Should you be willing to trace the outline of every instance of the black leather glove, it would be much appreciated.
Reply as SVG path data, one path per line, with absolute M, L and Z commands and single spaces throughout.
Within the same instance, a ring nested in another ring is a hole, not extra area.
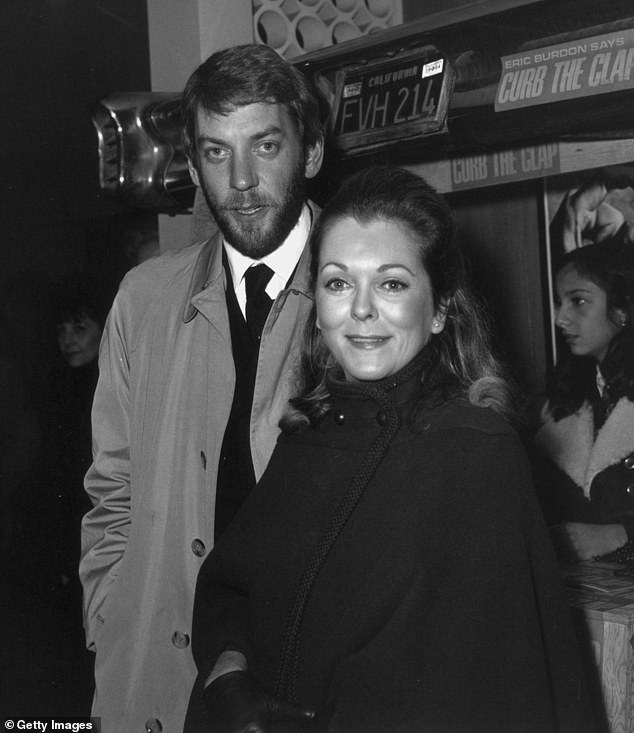
M 276 699 L 260 688 L 252 674 L 247 671 L 235 671 L 221 675 L 203 690 L 203 700 L 210 733 L 272 733 L 276 731 L 309 730 L 315 720 L 315 713 L 297 705 Z

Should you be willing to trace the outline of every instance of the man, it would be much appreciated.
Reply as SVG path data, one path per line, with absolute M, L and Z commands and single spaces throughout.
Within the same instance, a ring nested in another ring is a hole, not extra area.
M 80 574 L 84 587 L 87 640 L 96 653 L 94 716 L 101 716 L 103 733 L 181 732 L 195 671 L 189 648 L 193 597 L 198 568 L 214 543 L 214 524 L 220 533 L 264 470 L 276 441 L 278 421 L 297 385 L 295 375 L 304 323 L 310 308 L 306 240 L 316 211 L 305 201 L 305 180 L 318 174 L 324 151 L 317 102 L 302 74 L 266 46 L 243 46 L 216 52 L 191 75 L 183 95 L 186 146 L 192 178 L 201 188 L 220 231 L 207 241 L 142 263 L 124 279 L 109 316 L 100 353 L 100 376 L 93 409 L 94 462 L 86 477 L 86 489 L 95 506 L 84 518 Z M 269 266 L 266 294 L 246 294 L 249 271 L 262 262 Z M 248 316 L 252 304 L 271 309 L 267 316 Z

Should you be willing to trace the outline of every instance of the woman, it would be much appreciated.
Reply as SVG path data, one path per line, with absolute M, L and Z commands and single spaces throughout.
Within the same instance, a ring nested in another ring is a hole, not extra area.
M 80 550 L 80 523 L 82 517 L 92 506 L 83 488 L 83 480 L 91 461 L 91 429 L 90 416 L 93 396 L 98 376 L 98 354 L 101 336 L 109 301 L 102 293 L 97 280 L 90 275 L 80 274 L 68 278 L 61 286 L 56 309 L 56 335 L 59 357 L 53 369 L 45 439 L 47 487 L 49 491 L 49 501 L 44 510 L 44 524 L 53 532 L 55 553 L 47 552 L 57 560 L 55 570 L 64 585 L 70 584 L 79 600 L 80 592 L 77 570 Z
M 309 333 L 305 362 L 306 390 L 296 399 L 265 475 L 201 569 L 197 587 L 192 644 L 200 675 L 190 705 L 187 731 L 293 730 L 354 731 L 543 731 L 588 729 L 576 648 L 547 535 L 532 494 L 525 457 L 517 437 L 502 415 L 510 414 L 509 391 L 491 354 L 480 310 L 464 285 L 462 262 L 453 241 L 450 210 L 420 177 L 399 168 L 377 167 L 353 175 L 324 210 L 311 241 L 316 308 Z
M 604 242 L 574 249 L 562 258 L 556 271 L 555 323 L 562 336 L 561 352 L 547 391 L 547 402 L 542 412 L 542 425 L 536 436 L 536 444 L 546 458 L 537 473 L 542 501 L 558 547 L 565 559 L 584 560 L 611 552 L 624 546 L 624 554 L 634 536 L 634 333 L 634 246 L 615 242 Z

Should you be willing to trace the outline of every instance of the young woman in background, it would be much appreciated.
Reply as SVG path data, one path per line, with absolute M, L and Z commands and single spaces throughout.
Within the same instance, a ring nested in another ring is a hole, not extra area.
M 536 474 L 541 499 L 559 552 L 564 560 L 584 560 L 614 551 L 634 539 L 634 247 L 614 240 L 572 249 L 559 261 L 555 274 L 555 323 L 561 335 L 558 359 L 547 389 L 547 400 L 541 415 L 542 424 L 536 435 L 536 444 L 541 456 Z

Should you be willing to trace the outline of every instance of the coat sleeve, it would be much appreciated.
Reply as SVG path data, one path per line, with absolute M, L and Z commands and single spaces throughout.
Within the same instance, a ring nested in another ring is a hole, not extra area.
M 194 605 L 192 633 L 192 651 L 200 676 L 206 678 L 212 670 L 219 655 L 226 650 L 240 651 L 246 658 L 248 664 L 252 657 L 252 645 L 250 639 L 250 609 L 248 592 L 238 573 L 233 572 L 234 563 L 232 557 L 233 549 L 244 545 L 240 540 L 233 544 L 226 542 L 228 532 L 224 535 L 220 544 L 216 546 L 201 567 L 197 581 Z
M 129 412 L 129 379 L 130 375 L 126 326 L 119 294 L 108 316 L 100 349 L 99 364 L 100 373 L 93 403 L 92 424 L 93 462 L 85 477 L 85 488 L 94 506 L 85 516 L 82 523 L 82 545 L 79 571 L 84 593 L 84 621 L 88 647 L 94 649 L 96 636 L 104 618 L 104 608 L 127 544 L 131 519 Z

